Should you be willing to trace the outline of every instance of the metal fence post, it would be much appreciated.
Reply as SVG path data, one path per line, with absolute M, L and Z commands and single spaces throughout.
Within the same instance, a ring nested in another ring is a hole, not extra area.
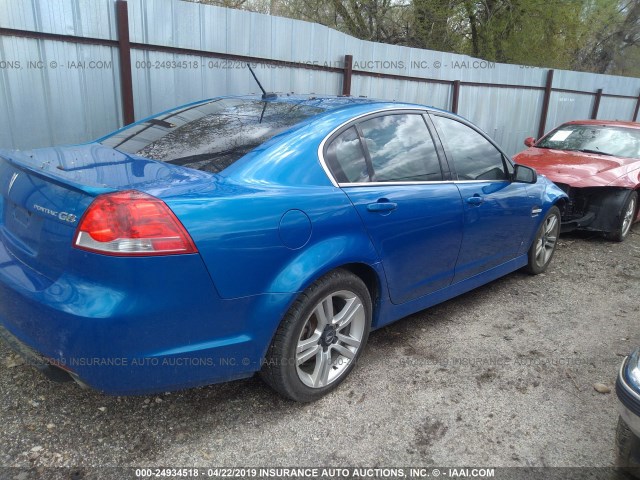
M 598 89 L 596 93 L 595 99 L 591 115 L 591 119 L 597 119 L 597 117 L 601 100 L 603 92 L 603 89 Z
M 541 115 L 540 120 L 538 134 L 537 138 L 541 138 L 544 135 L 546 127 L 546 123 L 552 89 L 554 70 L 552 69 L 547 71 L 547 76 L 544 96 Z
M 459 102 L 460 84 L 461 84 L 460 80 L 455 80 L 453 83 L 452 101 L 451 112 L 457 114 L 458 112 Z
M 128 11 L 128 6 L 126 0 L 116 0 L 116 5 L 117 23 L 120 75 L 122 108 L 124 125 L 132 124 L 135 121 L 133 91 L 131 61 L 131 51 L 129 34 Z
M 352 74 L 353 56 L 351 55 L 344 55 L 344 71 L 343 76 L 342 95 L 347 96 L 351 95 L 351 86 Z
M 638 115 L 640 111 L 640 95 L 639 93 L 635 108 L 634 114 L 632 120 L 633 122 L 638 121 Z

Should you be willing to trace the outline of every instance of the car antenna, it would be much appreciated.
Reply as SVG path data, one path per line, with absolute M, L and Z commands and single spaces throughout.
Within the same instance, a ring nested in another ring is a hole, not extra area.
M 248 62 L 247 66 L 252 75 L 259 87 L 262 91 L 263 92 L 262 96 L 262 100 L 273 99 L 277 98 L 277 94 L 273 93 L 267 93 L 258 79 L 251 66 Z

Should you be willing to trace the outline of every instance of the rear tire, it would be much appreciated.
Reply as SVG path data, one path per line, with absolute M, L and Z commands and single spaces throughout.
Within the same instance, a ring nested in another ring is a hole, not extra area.
M 555 252 L 560 231 L 560 224 L 561 220 L 560 211 L 555 205 L 549 209 L 536 234 L 528 253 L 528 261 L 527 270 L 530 274 L 535 275 L 542 273 L 546 270 Z
M 283 319 L 266 354 L 260 374 L 264 381 L 283 396 L 299 402 L 315 401 L 333 390 L 345 379 L 356 364 L 366 344 L 371 326 L 372 310 L 371 296 L 366 286 L 360 278 L 344 270 L 336 270 L 321 278 L 299 295 Z
M 618 216 L 618 224 L 616 230 L 608 234 L 608 238 L 615 241 L 620 242 L 624 241 L 629 234 L 636 216 L 638 200 L 638 195 L 636 191 L 632 191 L 628 196 Z

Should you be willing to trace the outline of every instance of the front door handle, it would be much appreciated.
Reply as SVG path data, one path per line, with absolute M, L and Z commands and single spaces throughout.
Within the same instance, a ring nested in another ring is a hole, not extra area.
M 473 205 L 478 205 L 482 204 L 484 200 L 483 197 L 480 196 L 476 194 L 476 195 L 467 198 L 466 201 L 468 204 Z
M 378 202 L 366 205 L 369 212 L 389 212 L 395 210 L 397 207 L 397 203 L 390 202 L 385 199 L 379 199 Z

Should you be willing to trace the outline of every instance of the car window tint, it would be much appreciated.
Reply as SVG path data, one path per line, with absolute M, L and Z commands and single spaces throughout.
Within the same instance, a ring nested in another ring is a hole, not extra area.
M 432 117 L 447 151 L 447 155 L 452 158 L 459 180 L 502 180 L 506 178 L 504 163 L 502 153 L 481 134 L 460 122 L 444 117 L 433 115 Z
M 373 181 L 387 182 L 394 181 L 436 181 L 442 179 L 442 174 L 436 150 L 425 122 L 420 114 L 394 114 L 377 117 L 364 121 L 360 125 L 362 132 L 371 160 L 374 176 Z
M 368 182 L 370 179 L 363 150 L 357 133 L 355 127 L 350 127 L 335 138 L 331 142 L 327 149 L 326 158 L 327 163 L 336 180 L 340 183 L 353 183 Z
M 224 98 L 178 108 L 124 128 L 101 140 L 102 144 L 124 152 L 138 155 L 156 160 L 215 173 L 220 172 L 266 141 L 311 117 L 320 114 L 324 109 L 302 103 L 270 102 L 237 98 Z

